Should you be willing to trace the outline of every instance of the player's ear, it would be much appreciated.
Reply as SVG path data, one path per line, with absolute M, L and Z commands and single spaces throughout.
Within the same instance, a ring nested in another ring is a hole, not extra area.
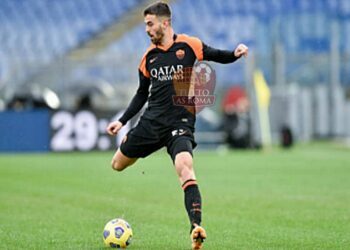
M 158 20 L 160 20 L 161 24 L 164 29 L 170 26 L 170 20 L 167 18 L 162 17 Z
M 170 19 L 166 18 L 164 19 L 164 23 L 166 26 L 167 27 L 171 26 L 171 22 Z
M 160 23 L 162 28 L 165 29 L 166 27 L 166 25 L 164 19 L 160 19 Z

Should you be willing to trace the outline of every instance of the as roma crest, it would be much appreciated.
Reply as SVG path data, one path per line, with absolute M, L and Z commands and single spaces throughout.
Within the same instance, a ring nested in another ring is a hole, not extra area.
M 185 55 L 185 51 L 182 49 L 180 49 L 176 51 L 176 55 L 178 59 L 182 60 L 183 59 Z

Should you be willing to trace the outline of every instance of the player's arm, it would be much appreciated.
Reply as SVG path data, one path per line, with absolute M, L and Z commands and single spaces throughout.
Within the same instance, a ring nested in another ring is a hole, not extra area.
M 238 59 L 242 56 L 247 56 L 248 54 L 248 48 L 247 46 L 243 44 L 239 44 L 233 51 L 216 49 L 209 46 L 203 43 L 203 60 L 212 61 L 225 64 L 230 63 L 232 63 Z
M 118 121 L 114 121 L 109 124 L 107 128 L 107 132 L 111 135 L 116 135 L 123 125 L 124 125 L 142 109 L 148 98 L 149 92 L 150 80 L 151 79 L 147 77 L 140 71 L 139 70 L 139 74 L 140 82 L 139 87 L 135 95 L 130 103 L 128 107 L 122 116 Z
M 143 74 L 140 70 L 139 72 L 140 84 L 138 89 L 135 95 L 129 105 L 123 116 L 118 120 L 124 125 L 134 116 L 140 111 L 146 102 L 148 98 L 149 93 L 150 79 L 143 75 Z

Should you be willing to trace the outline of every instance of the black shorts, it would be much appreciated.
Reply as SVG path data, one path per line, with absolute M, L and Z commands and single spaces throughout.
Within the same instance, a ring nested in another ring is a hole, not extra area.
M 182 124 L 181 125 L 163 126 L 159 125 L 156 121 L 141 118 L 137 126 L 132 129 L 128 132 L 124 141 L 120 146 L 120 151 L 126 156 L 130 158 L 144 158 L 163 147 L 167 147 L 167 151 L 174 162 L 177 154 L 181 152 L 189 152 L 192 156 L 192 151 L 197 145 L 194 138 L 192 129 Z

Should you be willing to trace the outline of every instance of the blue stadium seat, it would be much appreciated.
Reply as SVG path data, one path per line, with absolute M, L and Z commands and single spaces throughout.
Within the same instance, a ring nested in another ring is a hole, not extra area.
M 282 43 L 288 56 L 297 53 L 328 53 L 330 49 L 330 23 L 333 19 L 338 22 L 342 31 L 340 35 L 341 53 L 350 53 L 350 0 L 249 0 L 239 1 L 217 0 L 180 0 L 171 2 L 173 13 L 173 23 L 175 30 L 179 33 L 186 33 L 197 36 L 209 45 L 221 48 L 232 49 L 239 42 L 247 43 L 269 62 L 274 44 Z M 0 0 L 0 44 L 3 55 L 0 59 L 0 64 L 10 68 L 14 65 L 21 65 L 26 63 L 25 58 L 36 58 L 39 63 L 47 63 L 87 40 L 106 26 L 120 17 L 143 0 L 131 0 L 125 1 L 115 0 Z M 128 32 L 118 41 L 105 50 L 102 54 L 117 53 L 121 51 L 134 57 L 141 57 L 149 44 L 149 40 L 144 31 L 144 25 L 140 24 L 132 30 Z M 228 66 L 219 70 L 218 80 L 224 84 L 231 84 L 233 72 L 236 78 L 243 78 L 243 72 Z M 18 58 L 24 58 L 22 63 Z M 123 72 L 123 77 L 128 74 Z M 293 65 L 290 71 L 294 71 Z
M 240 41 L 250 44 L 252 48 L 269 61 L 274 45 L 278 42 L 283 44 L 287 54 L 304 53 L 328 53 L 330 49 L 330 23 L 332 19 L 339 23 L 341 32 L 341 52 L 350 53 L 350 0 L 344 0 L 253 0 L 237 1 L 215 0 L 200 0 L 194 1 L 182 0 L 176 2 L 172 5 L 175 30 L 181 33 L 186 33 L 198 36 L 209 45 L 224 48 L 230 48 Z M 229 72 L 232 68 L 228 68 L 227 73 L 220 70 L 219 80 L 223 82 L 231 82 Z M 131 47 L 137 47 L 139 38 L 128 40 L 134 45 Z M 137 33 L 131 32 L 125 35 L 133 38 Z
M 8 68 L 14 65 L 25 65 L 27 60 L 38 65 L 49 62 L 58 56 L 62 55 L 82 42 L 87 40 L 106 26 L 116 20 L 127 11 L 134 7 L 143 0 L 130 0 L 126 1 L 114 0 L 103 1 L 95 0 L 77 0 L 73 1 L 67 0 L 0 0 L 0 45 L 5 55 L 0 60 L 1 65 L 7 64 Z M 15 58 L 13 64 L 3 58 L 8 57 Z M 19 70 L 13 69 L 14 72 Z

